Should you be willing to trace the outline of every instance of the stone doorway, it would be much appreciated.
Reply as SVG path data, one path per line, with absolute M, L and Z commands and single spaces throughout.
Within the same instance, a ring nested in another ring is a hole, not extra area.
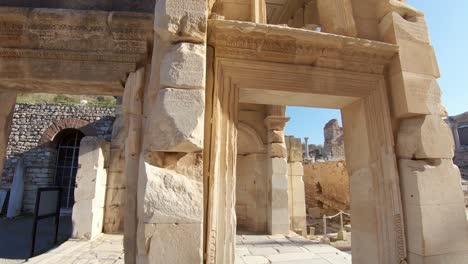
M 205 166 L 209 166 L 205 179 L 206 224 L 205 243 L 208 263 L 233 263 L 235 247 L 236 221 L 235 208 L 237 139 L 239 115 L 239 105 L 243 103 L 283 106 L 298 106 L 341 109 L 345 138 L 346 157 L 351 178 L 351 214 L 355 216 L 353 220 L 353 263 L 398 263 L 406 257 L 399 178 L 394 149 L 394 140 L 383 69 L 367 72 L 356 72 L 354 68 L 345 69 L 331 65 L 324 67 L 306 65 L 307 60 L 318 60 L 309 54 L 300 58 L 287 53 L 289 42 L 275 37 L 270 31 L 268 36 L 260 26 L 250 32 L 238 36 L 240 42 L 226 42 L 221 38 L 227 31 L 232 36 L 238 34 L 229 21 L 216 21 L 217 34 L 210 36 L 215 55 L 208 59 L 207 92 L 213 96 L 207 99 L 207 119 L 212 121 L 206 125 L 205 144 Z M 254 43 L 259 34 L 274 50 L 274 45 L 283 45 L 281 55 L 269 57 L 269 50 L 249 54 L 249 48 L 256 50 L 255 44 L 246 48 L 242 43 Z M 368 49 L 369 60 L 384 65 L 389 62 L 389 45 L 375 42 L 373 49 Z M 274 220 L 287 209 L 275 207 L 274 200 L 268 209 L 269 233 L 275 234 Z M 273 106 L 270 114 L 269 127 L 272 132 L 285 123 Z M 273 176 L 281 160 L 272 159 L 269 166 Z M 357 50 L 370 43 L 347 43 Z M 314 43 L 300 39 L 310 45 L 308 52 L 313 53 Z M 270 197 L 275 198 L 275 188 L 271 187 Z M 346 53 L 349 47 L 343 47 L 337 53 Z M 274 61 L 284 55 L 282 64 Z M 321 55 L 326 62 L 328 55 L 325 51 Z M 268 144 L 268 152 L 272 152 L 273 144 Z M 333 45 L 332 40 L 320 39 Z M 346 59 L 353 60 L 352 54 Z M 379 61 L 373 61 L 378 56 Z
M 70 211 L 73 207 L 75 200 L 74 195 L 78 165 L 79 151 L 81 139 L 85 136 L 81 131 L 74 129 L 67 129 L 62 131 L 58 134 L 57 151 L 57 158 L 55 179 L 56 185 L 62 188 L 61 206 L 63 210 Z

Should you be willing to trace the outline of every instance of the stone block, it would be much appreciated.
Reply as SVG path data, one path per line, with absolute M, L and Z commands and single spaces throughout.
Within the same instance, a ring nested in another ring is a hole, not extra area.
M 285 144 L 281 143 L 272 143 L 270 147 L 270 157 L 277 158 L 286 158 L 287 156 L 287 150 Z
M 303 154 L 302 147 L 302 143 L 300 138 L 288 137 L 286 141 L 287 142 L 288 154 L 288 161 L 291 162 L 302 162 L 303 160 Z
M 438 78 L 440 77 L 440 74 L 436 57 L 433 47 L 431 45 L 423 43 L 405 40 L 399 40 L 399 55 L 395 58 L 391 64 L 390 73 L 392 76 L 400 72 L 408 72 L 426 75 L 431 76 Z
M 464 250 L 466 251 L 453 253 L 434 256 L 423 256 L 409 252 L 408 257 L 408 263 L 415 264 L 446 264 L 444 263 L 451 264 L 466 264 L 468 257 L 468 250 Z
M 76 177 L 76 186 L 74 194 L 76 201 L 93 199 L 99 196 L 101 192 L 105 193 L 104 189 L 107 182 L 107 175 L 104 166 L 104 154 L 109 145 L 109 143 L 102 139 L 95 137 L 84 137 L 80 143 L 79 160 L 79 168 Z
M 461 200 L 459 203 L 449 204 L 412 205 L 404 204 L 405 214 L 406 218 L 407 242 L 408 251 L 421 256 L 432 256 L 467 251 L 468 249 L 468 224 L 464 205 Z
M 415 160 L 403 159 L 399 161 L 400 176 L 402 188 L 402 194 L 405 205 L 429 205 L 446 204 L 463 203 L 463 193 L 460 184 L 460 174 L 458 168 L 449 159 L 427 160 Z
M 285 142 L 284 135 L 284 130 L 271 130 L 269 131 L 268 132 L 268 143 L 283 143 Z
M 357 35 L 356 27 L 353 15 L 352 1 L 348 0 L 339 0 L 335 1 L 321 0 L 317 0 L 317 4 L 318 12 L 320 19 L 320 23 L 322 27 L 322 31 L 324 32 L 347 36 L 356 37 Z
M 300 205 L 304 212 L 305 215 L 305 194 L 304 183 L 302 177 L 296 176 L 292 176 L 291 179 L 292 189 L 294 200 L 295 206 L 297 202 L 297 204 Z
M 156 2 L 154 20 L 154 30 L 162 39 L 174 42 L 192 42 L 203 43 L 206 38 L 207 24 L 208 10 L 206 0 L 160 0 Z
M 199 89 L 203 89 L 205 86 L 206 48 L 204 44 L 180 43 L 173 46 L 163 59 L 160 72 L 160 83 L 163 88 L 178 88 Z
M 406 19 L 399 14 L 395 12 L 391 12 L 386 15 L 382 20 L 379 25 L 381 39 L 385 42 L 394 44 L 398 44 L 400 40 L 405 40 L 423 43 L 430 44 L 429 30 L 424 16 L 417 16 Z
M 148 248 L 148 263 L 160 263 L 183 264 L 193 263 L 194 264 L 201 264 L 203 260 L 202 253 L 203 246 L 202 243 L 202 238 L 203 228 L 201 223 L 194 224 L 157 224 L 151 229 L 151 233 L 145 235 L 149 241 Z
M 454 155 L 454 140 L 450 129 L 440 116 L 431 115 L 421 117 L 405 119 L 401 121 L 397 140 L 397 153 L 398 157 L 408 159 L 436 159 L 440 158 L 445 159 L 452 159 Z
M 149 124 L 146 131 L 151 134 L 147 136 L 147 141 L 148 149 L 152 151 L 179 152 L 187 152 L 187 153 L 199 151 L 203 148 L 204 124 L 204 118 L 205 96 L 204 91 L 200 90 L 174 89 L 168 88 L 159 91 L 154 111 L 154 120 L 149 120 Z
M 145 186 L 140 186 L 139 190 L 145 190 L 144 197 L 143 214 L 142 219 L 146 224 L 183 223 L 201 223 L 203 218 L 203 187 L 201 182 L 193 180 L 186 176 L 177 173 L 171 170 L 160 168 L 144 162 L 144 166 L 139 170 L 144 170 L 147 180 Z
M 394 115 L 399 118 L 420 115 L 431 115 L 429 114 L 445 116 L 446 115 L 446 111 L 441 102 L 442 93 L 435 77 L 407 72 L 401 72 L 390 77 L 391 91 Z
M 288 172 L 290 176 L 303 176 L 304 174 L 304 168 L 302 162 L 291 162 L 293 163 L 288 163 L 289 172 Z

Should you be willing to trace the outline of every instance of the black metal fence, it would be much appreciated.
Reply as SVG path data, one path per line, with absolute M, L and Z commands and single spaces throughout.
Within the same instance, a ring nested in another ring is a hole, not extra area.
M 38 222 L 43 219 L 50 218 L 54 218 L 55 229 L 54 238 L 54 245 L 57 245 L 58 241 L 58 233 L 60 217 L 61 199 L 61 195 L 62 189 L 59 187 L 50 187 L 46 188 L 40 188 L 37 190 L 37 194 L 34 214 L 33 223 L 31 246 L 30 257 L 33 257 L 35 252 L 36 237 Z

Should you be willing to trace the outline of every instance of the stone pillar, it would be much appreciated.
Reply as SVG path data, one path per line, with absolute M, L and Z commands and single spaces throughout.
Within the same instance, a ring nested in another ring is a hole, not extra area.
M 268 230 L 270 234 L 288 234 L 290 225 L 289 220 L 288 187 L 288 175 L 287 152 L 284 136 L 284 131 L 285 124 L 290 120 L 284 114 L 285 107 L 271 106 L 269 113 L 270 115 L 266 117 L 265 122 L 268 132 L 268 137 L 267 154 L 270 159 L 269 160 L 268 180 L 270 188 L 269 195 L 270 200 L 267 207 L 268 215 Z
M 102 139 L 95 137 L 84 137 L 80 143 L 79 166 L 76 177 L 75 200 L 72 217 L 73 229 L 72 237 L 76 239 L 84 239 L 91 240 L 97 237 L 103 231 L 104 211 L 107 177 L 107 173 L 105 167 L 105 161 L 108 157 L 109 147 L 109 143 Z
M 264 0 L 251 0 L 251 17 L 252 15 L 251 21 L 255 23 L 264 24 L 268 23 L 267 22 L 266 7 L 266 1 Z
M 351 0 L 336 0 L 332 1 L 326 0 L 317 0 L 317 6 L 320 24 L 322 28 L 322 32 L 330 33 L 347 36 L 354 37 L 357 35 L 356 27 L 353 14 L 353 9 L 352 5 Z
M 14 107 L 16 103 L 16 93 L 6 92 L 0 92 L 0 101 L 2 102 L 0 105 L 0 128 L 1 126 L 0 133 L 0 183 L 2 182 L 3 172 L 3 167 L 4 161 L 6 157 L 6 152 L 8 144 L 8 139 L 10 134 L 12 117 L 13 117 Z
M 124 222 L 124 239 L 125 263 L 130 264 L 136 263 L 136 258 L 137 246 L 136 242 L 137 222 L 137 202 L 138 180 L 139 157 L 141 148 L 142 122 L 143 92 L 145 84 L 145 68 L 141 68 L 134 73 L 131 73 L 127 80 L 124 93 L 122 105 L 122 114 L 125 121 L 126 128 L 125 151 L 124 155 L 125 159 L 125 170 L 124 168 L 126 190 Z
M 306 211 L 305 194 L 305 188 L 303 178 L 304 174 L 304 170 L 302 162 L 302 157 L 303 155 L 301 139 L 288 136 L 286 139 L 286 143 L 288 151 L 288 176 L 290 216 L 290 226 L 291 230 L 296 231 L 301 235 L 307 233 Z
M 305 158 L 307 161 L 310 160 L 309 151 L 308 137 L 306 137 L 304 138 L 305 142 Z
M 399 123 L 397 139 L 397 155 L 399 166 L 403 205 L 406 221 L 408 264 L 425 263 L 440 263 L 463 264 L 468 258 L 468 225 L 460 182 L 460 174 L 452 161 L 454 144 L 450 129 L 442 119 L 446 114 L 441 102 L 441 92 L 437 82 L 439 72 L 434 51 L 431 45 L 427 25 L 421 12 L 401 2 L 393 1 L 382 1 L 380 31 L 382 41 L 400 45 L 400 50 L 389 70 L 390 89 L 393 105 L 392 113 L 395 123 Z
M 461 145 L 460 140 L 458 129 L 458 123 L 455 121 L 450 121 L 450 123 L 449 124 L 452 131 L 453 136 L 455 143 L 455 150 L 459 149 Z
M 122 107 L 120 104 L 117 109 L 116 118 L 113 126 L 111 143 L 107 166 L 108 177 L 107 179 L 106 196 L 103 233 L 122 233 L 124 228 L 124 221 L 125 199 L 126 192 L 124 168 L 125 163 L 124 150 L 126 135 L 127 131 L 125 118 L 122 112 Z
M 203 185 L 202 158 L 204 127 L 206 48 L 206 33 L 208 9 L 207 1 L 201 0 L 184 1 L 179 0 L 158 0 L 155 8 L 154 25 L 155 35 L 150 79 L 144 91 L 142 146 L 139 157 L 139 166 L 137 200 L 137 234 L 136 238 L 137 250 L 136 263 L 202 263 L 203 210 Z

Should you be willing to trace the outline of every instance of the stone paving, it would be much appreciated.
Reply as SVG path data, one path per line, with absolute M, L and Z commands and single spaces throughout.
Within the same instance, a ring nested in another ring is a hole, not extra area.
M 307 240 L 295 234 L 288 236 L 279 235 L 275 236 L 259 235 L 237 235 L 236 260 L 235 264 L 267 264 L 271 263 L 282 264 L 351 264 L 351 255 L 336 249 L 328 245 L 321 244 L 317 241 Z M 102 235 L 93 241 L 70 240 L 55 248 L 43 254 L 28 260 L 26 262 L 18 260 L 0 260 L 0 264 L 26 263 L 31 264 L 124 264 L 123 239 L 123 235 Z
M 284 236 L 280 235 L 271 236 L 263 235 L 237 235 L 236 258 L 236 264 L 266 264 L 270 263 L 281 264 L 351 264 L 351 255 L 336 249 L 328 245 L 321 244 L 317 241 L 308 240 L 297 235 Z
M 123 239 L 123 235 L 109 235 L 102 235 L 93 241 L 73 240 L 69 240 L 58 247 L 46 253 L 28 260 L 26 263 L 31 264 L 124 264 Z

